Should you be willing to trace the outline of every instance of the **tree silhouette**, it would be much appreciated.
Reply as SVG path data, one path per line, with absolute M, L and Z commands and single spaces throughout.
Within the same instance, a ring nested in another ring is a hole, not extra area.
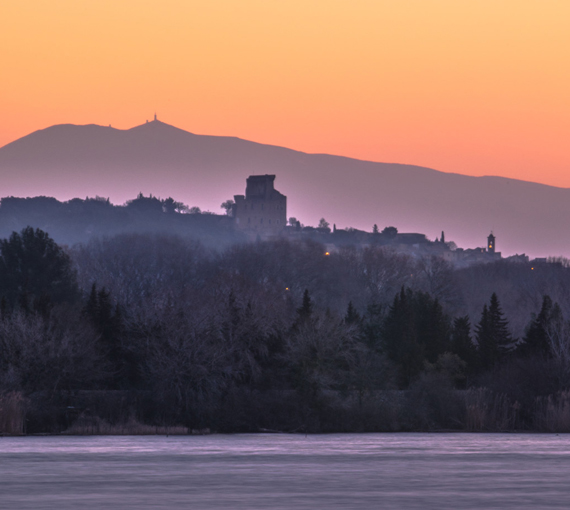
M 457 355 L 466 363 L 468 372 L 477 368 L 478 362 L 478 356 L 477 349 L 471 338 L 471 326 L 469 318 L 467 314 L 466 316 L 458 317 L 454 319 L 451 337 L 451 349 L 453 353 Z
M 347 308 L 347 312 L 344 321 L 347 324 L 358 324 L 361 322 L 361 318 L 357 311 L 353 305 L 352 301 L 350 301 Z
M 550 352 L 548 333 L 549 326 L 552 321 L 553 307 L 552 299 L 548 295 L 544 295 L 540 312 L 531 322 L 527 328 L 523 343 L 518 350 L 523 356 L 538 355 L 544 357 L 548 356 Z
M 170 197 L 162 201 L 162 206 L 165 213 L 169 214 L 180 213 L 188 210 L 188 206 L 187 206 L 181 202 L 177 202 L 172 198 Z
M 417 338 L 417 330 L 415 326 L 415 321 L 412 292 L 402 287 L 401 292 L 396 295 L 383 324 L 382 333 L 382 349 L 387 356 L 400 367 L 401 383 L 406 387 L 411 381 L 421 370 L 423 366 L 424 352 L 422 347 Z
M 388 226 L 390 227 L 386 227 L 382 230 L 381 234 L 389 238 L 395 238 L 398 232 L 397 228 L 392 226 Z
M 113 305 L 111 298 L 111 294 L 104 287 L 97 291 L 96 284 L 93 284 L 86 304 L 83 310 L 84 315 L 88 318 L 94 330 L 99 336 L 99 344 L 101 354 L 108 359 L 110 368 L 114 375 L 115 383 L 119 380 L 125 364 L 124 355 L 121 346 L 121 336 L 123 328 L 123 320 L 121 311 L 119 305 Z
M 304 322 L 308 321 L 311 317 L 313 310 L 313 304 L 311 299 L 309 293 L 308 289 L 305 289 L 303 296 L 301 307 L 297 309 L 297 313 L 299 322 Z
M 71 260 L 67 253 L 50 238 L 48 234 L 39 229 L 27 227 L 19 233 L 13 232 L 9 239 L 0 240 L 0 294 L 6 301 L 8 305 L 13 306 L 19 302 L 23 310 L 34 306 L 44 312 L 47 304 L 74 300 L 77 295 L 76 275 L 72 267 Z
M 490 369 L 509 351 L 512 345 L 513 341 L 509 331 L 508 322 L 504 317 L 497 295 L 494 292 L 491 297 L 489 306 L 484 305 L 481 319 L 476 329 L 476 335 L 478 346 L 481 365 L 483 369 Z
M 150 194 L 149 197 L 146 197 L 140 192 L 136 199 L 131 200 L 127 201 L 126 205 L 129 210 L 135 211 L 140 214 L 155 214 L 163 212 L 163 203 L 157 198 Z
M 233 200 L 227 200 L 221 204 L 221 208 L 225 210 L 227 216 L 233 216 L 233 210 L 235 203 Z

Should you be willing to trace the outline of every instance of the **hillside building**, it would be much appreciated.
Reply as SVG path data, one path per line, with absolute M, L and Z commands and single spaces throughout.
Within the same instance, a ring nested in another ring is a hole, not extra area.
M 492 232 L 491 232 L 489 236 L 488 235 L 487 251 L 492 254 L 496 253 L 495 252 L 495 237 Z
M 274 188 L 275 175 L 265 175 L 252 175 L 247 178 L 245 195 L 235 195 L 232 213 L 236 228 L 254 238 L 259 237 L 264 238 L 282 235 L 292 240 L 305 240 L 310 239 L 322 243 L 326 248 L 326 253 L 336 252 L 341 246 L 369 247 L 374 246 L 381 247 L 391 252 L 404 254 L 413 258 L 440 257 L 457 267 L 466 267 L 476 264 L 490 263 L 502 259 L 501 253 L 496 250 L 496 238 L 492 231 L 488 236 L 486 246 L 472 249 L 457 248 L 454 242 L 446 242 L 445 232 L 441 231 L 441 238 L 431 242 L 423 233 L 399 233 L 395 227 L 387 227 L 380 233 L 377 228 L 372 233 L 352 228 L 341 230 L 334 228 L 302 227 L 298 221 L 296 226 L 287 226 L 286 197 Z M 529 260 L 524 254 L 517 257 L 517 261 Z
M 233 214 L 237 228 L 245 232 L 262 236 L 278 235 L 283 231 L 286 225 L 286 197 L 274 188 L 275 175 L 255 175 L 247 178 L 245 195 L 234 195 Z

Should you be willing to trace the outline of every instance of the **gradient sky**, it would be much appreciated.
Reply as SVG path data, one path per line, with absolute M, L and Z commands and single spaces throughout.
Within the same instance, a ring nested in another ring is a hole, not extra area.
M 570 1 L 486 0 L 242 0 L 238 1 L 128 0 L 22 0 L 0 3 L 0 146 L 39 128 L 61 123 L 96 123 L 125 129 L 142 123 L 156 112 L 161 120 L 195 133 L 234 136 L 310 152 L 331 153 L 378 161 L 416 164 L 471 175 L 499 175 L 570 188 L 570 19 Z

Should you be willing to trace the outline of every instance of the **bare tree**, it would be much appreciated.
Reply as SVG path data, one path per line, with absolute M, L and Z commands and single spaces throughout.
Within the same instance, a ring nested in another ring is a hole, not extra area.
M 452 312 L 456 312 L 461 309 L 462 302 L 462 298 L 452 265 L 441 257 L 433 256 L 422 258 L 418 263 L 417 270 L 419 274 L 420 284 L 423 289 L 435 297 Z
M 15 312 L 0 322 L 0 384 L 4 389 L 21 390 L 28 392 L 43 390 L 54 392 L 61 389 L 67 390 L 89 387 L 104 380 L 107 376 L 105 363 L 97 348 L 97 337 L 90 327 L 73 319 L 67 310 L 62 310 L 60 318 L 56 317 L 46 318 L 33 314 L 27 315 L 21 312 Z
M 570 323 L 564 317 L 558 304 L 554 304 L 552 310 L 550 319 L 546 327 L 546 335 L 549 343 L 550 351 L 560 370 L 567 380 L 570 375 Z

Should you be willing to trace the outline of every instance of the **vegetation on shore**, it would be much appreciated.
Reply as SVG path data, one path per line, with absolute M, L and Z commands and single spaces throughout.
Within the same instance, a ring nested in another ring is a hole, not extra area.
M 0 434 L 39 433 L 185 433 L 207 429 L 223 432 L 274 431 L 297 432 L 432 430 L 507 430 L 570 431 L 570 329 L 567 319 L 570 308 L 570 270 L 563 259 L 536 267 L 504 261 L 456 270 L 439 258 L 415 259 L 391 253 L 380 247 L 346 247 L 330 255 L 320 243 L 277 240 L 231 246 L 223 252 L 208 250 L 201 244 L 169 235 L 126 234 L 63 250 L 43 231 L 27 228 L 0 242 Z

